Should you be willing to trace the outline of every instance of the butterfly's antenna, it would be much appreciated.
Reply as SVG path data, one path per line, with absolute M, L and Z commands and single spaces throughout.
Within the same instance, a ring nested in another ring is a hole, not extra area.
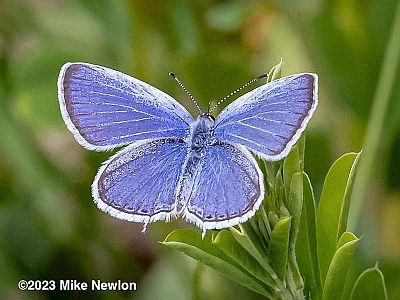
M 203 113 L 199 106 L 197 102 L 192 95 L 182 83 L 177 77 L 174 73 L 170 72 L 169 71 L 169 75 L 173 77 L 181 87 L 189 96 L 192 101 L 195 105 L 197 109 L 198 109 L 200 113 Z
M 251 84 L 259 80 L 260 79 L 268 77 L 268 73 L 265 73 L 255 78 L 244 84 L 244 85 L 237 89 L 232 92 L 217 102 L 209 112 L 210 113 L 214 110 L 227 99 L 234 95 Z

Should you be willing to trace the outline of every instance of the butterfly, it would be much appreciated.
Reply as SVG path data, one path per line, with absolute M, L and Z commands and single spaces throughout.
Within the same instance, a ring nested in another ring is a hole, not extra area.
M 231 103 L 215 119 L 210 112 L 200 113 L 196 119 L 176 100 L 153 86 L 120 72 L 104 67 L 87 63 L 67 63 L 62 66 L 58 80 L 58 96 L 62 117 L 78 143 L 89 150 L 106 151 L 123 146 L 127 146 L 114 155 L 101 166 L 92 185 L 92 193 L 94 201 L 100 209 L 119 219 L 144 223 L 144 230 L 148 223 L 160 220 L 168 221 L 179 216 L 201 228 L 204 236 L 207 229 L 221 229 L 243 223 L 254 215 L 264 198 L 264 186 L 263 175 L 252 153 L 265 160 L 272 161 L 282 160 L 288 154 L 303 132 L 317 106 L 318 100 L 318 75 L 311 73 L 294 74 L 262 85 L 246 93 Z

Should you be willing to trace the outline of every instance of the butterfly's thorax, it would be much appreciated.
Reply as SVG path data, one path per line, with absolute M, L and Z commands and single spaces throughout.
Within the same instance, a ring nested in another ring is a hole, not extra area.
M 188 145 L 192 150 L 196 151 L 200 151 L 211 144 L 215 143 L 214 130 L 214 121 L 213 117 L 206 114 L 201 114 L 197 119 L 192 122 L 190 134 L 187 141 Z
M 196 179 L 202 168 L 202 159 L 208 147 L 216 143 L 216 139 L 214 135 L 214 118 L 207 114 L 202 114 L 197 119 L 192 122 L 190 133 L 186 140 L 188 147 L 188 151 L 187 158 L 183 167 L 182 172 L 180 188 L 177 193 L 177 205 L 176 210 L 179 215 L 182 212 L 191 195 L 193 187 L 196 183 Z

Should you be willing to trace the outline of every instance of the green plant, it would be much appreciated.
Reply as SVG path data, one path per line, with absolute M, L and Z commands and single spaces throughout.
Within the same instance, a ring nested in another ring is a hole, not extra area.
M 342 298 L 361 299 L 366 293 L 379 297 L 373 299 L 387 299 L 383 275 L 377 267 L 368 270 L 361 274 L 355 283 L 347 276 L 355 248 L 359 238 L 347 230 L 348 213 L 354 181 L 361 153 L 347 153 L 333 163 L 325 179 L 319 204 L 317 208 L 310 179 L 304 171 L 304 154 L 305 140 L 304 135 L 284 160 L 279 162 L 258 161 L 265 175 L 266 196 L 262 205 L 254 217 L 247 222 L 238 226 L 218 231 L 208 231 L 203 240 L 200 231 L 189 229 L 178 229 L 168 235 L 163 244 L 176 249 L 197 260 L 213 268 L 250 289 L 271 299 L 338 299 Z M 281 62 L 270 71 L 269 82 L 281 76 Z M 346 295 L 344 287 L 354 285 L 350 295 Z

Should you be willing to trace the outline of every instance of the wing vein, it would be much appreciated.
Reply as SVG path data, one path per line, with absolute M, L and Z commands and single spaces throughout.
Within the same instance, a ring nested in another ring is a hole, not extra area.
M 275 120 L 262 117 L 258 116 L 259 115 L 256 115 L 248 117 L 238 120 L 239 121 L 244 121 L 252 119 L 259 119 L 264 121 L 268 121 L 281 124 L 288 125 L 293 127 L 297 126 L 294 124 L 288 123 L 282 120 Z
M 129 113 L 132 111 L 122 110 L 118 110 L 114 111 L 102 111 L 98 112 L 84 113 L 75 113 L 75 115 L 79 116 L 92 115 L 101 114 L 105 114 L 122 113 Z
M 237 123 L 245 127 L 247 127 L 257 130 L 270 134 L 274 136 L 278 136 L 277 134 L 271 131 L 260 128 L 249 124 L 244 123 L 240 121 L 237 122 Z
M 139 119 L 127 120 L 111 122 L 107 123 L 102 123 L 94 125 L 84 126 L 83 128 L 103 127 L 109 126 L 112 125 L 119 124 L 132 123 L 145 120 L 150 120 L 155 118 L 141 118 Z
M 151 131 L 147 131 L 135 133 L 130 134 L 126 135 L 116 136 L 110 138 L 98 140 L 94 141 L 96 142 L 101 142 L 118 139 L 129 138 L 127 137 L 137 136 L 150 133 L 156 133 L 172 131 L 180 128 L 168 128 L 170 129 L 157 130 Z

